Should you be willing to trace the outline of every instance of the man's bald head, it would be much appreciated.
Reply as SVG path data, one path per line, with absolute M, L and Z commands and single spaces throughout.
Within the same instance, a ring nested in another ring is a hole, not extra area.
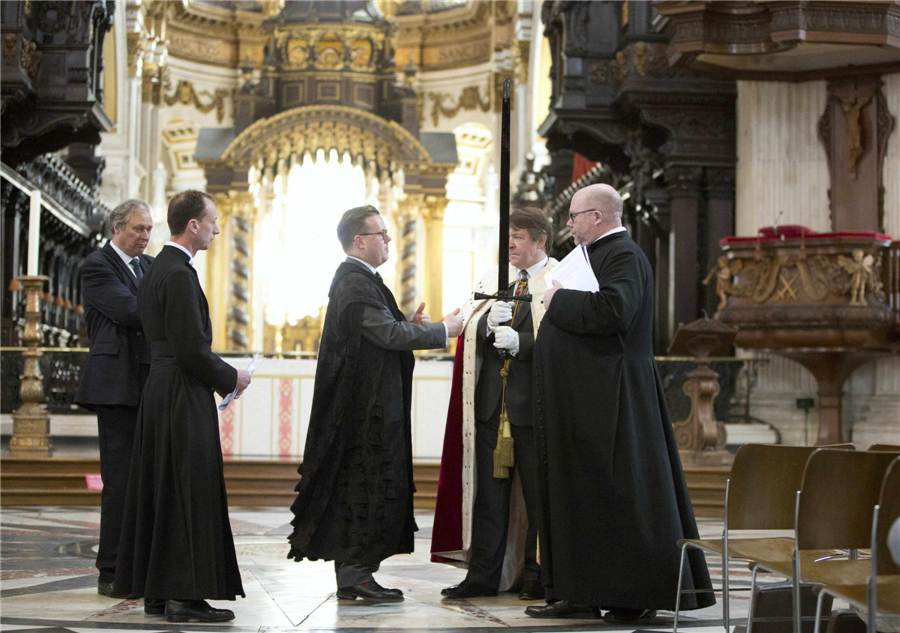
M 606 184 L 594 184 L 586 187 L 575 193 L 570 203 L 570 217 L 568 225 L 576 244 L 589 244 L 608 231 L 622 226 L 623 202 L 621 197 L 614 188 Z
M 605 215 L 614 216 L 620 226 L 623 210 L 623 200 L 616 190 L 608 184 L 594 184 L 586 187 L 575 193 L 571 202 L 571 206 L 583 207 L 585 209 L 596 209 Z

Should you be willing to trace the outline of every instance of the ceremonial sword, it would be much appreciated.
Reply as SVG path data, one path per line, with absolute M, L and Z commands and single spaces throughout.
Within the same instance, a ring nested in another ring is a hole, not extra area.
M 510 83 L 509 79 L 505 78 L 503 91 L 501 129 L 501 150 L 499 211 L 498 282 L 496 294 L 473 293 L 476 300 L 496 299 L 502 301 L 512 301 L 531 302 L 532 298 L 530 294 L 525 294 L 518 296 L 509 291 L 509 214 L 510 192 Z

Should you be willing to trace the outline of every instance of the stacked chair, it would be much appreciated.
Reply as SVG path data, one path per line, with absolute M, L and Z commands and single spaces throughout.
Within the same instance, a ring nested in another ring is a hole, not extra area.
M 731 559 L 748 562 L 752 571 L 751 598 L 746 633 L 753 633 L 753 600 L 757 574 L 761 570 L 785 576 L 791 580 L 794 632 L 801 633 L 800 590 L 802 582 L 821 587 L 819 607 L 825 594 L 845 597 L 840 587 L 863 587 L 863 596 L 872 593 L 866 589 L 873 567 L 872 561 L 858 559 L 858 550 L 868 548 L 873 540 L 873 510 L 882 500 L 881 521 L 885 533 L 897 515 L 891 503 L 880 494 L 891 494 L 890 488 L 882 492 L 888 467 L 900 453 L 895 446 L 880 445 L 872 447 L 885 450 L 854 451 L 852 445 L 825 447 L 791 447 L 768 445 L 744 445 L 737 453 L 726 488 L 725 517 L 722 539 L 684 539 L 680 541 L 683 568 L 687 547 L 722 555 L 722 582 L 724 626 L 727 632 L 730 626 L 728 564 Z M 881 572 L 875 582 L 875 593 L 879 593 L 878 610 L 895 613 L 898 609 L 893 580 Z M 793 530 L 793 536 L 766 538 L 741 538 L 733 532 L 739 530 Z M 674 629 L 677 633 L 682 588 L 679 582 Z M 873 551 L 883 567 L 885 558 Z
M 894 616 L 900 617 L 900 566 L 892 558 L 887 546 L 888 533 L 893 523 L 900 515 L 900 456 L 892 461 L 884 478 L 881 489 L 879 503 L 873 510 L 871 538 L 871 561 L 856 561 L 867 567 L 868 575 L 864 583 L 856 583 L 848 584 L 850 578 L 837 578 L 838 584 L 828 583 L 816 587 L 819 593 L 816 612 L 815 633 L 819 633 L 823 598 L 827 595 L 841 598 L 860 610 L 867 610 L 867 628 L 872 633 L 876 631 L 876 617 L 878 612 Z

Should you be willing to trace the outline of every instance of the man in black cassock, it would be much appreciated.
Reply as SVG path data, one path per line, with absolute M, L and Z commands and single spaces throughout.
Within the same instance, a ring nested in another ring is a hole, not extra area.
M 376 269 L 388 260 L 390 238 L 378 210 L 370 205 L 347 210 L 338 224 L 337 234 L 347 258 L 338 268 L 332 283 L 320 346 L 308 435 L 294 504 L 289 559 L 334 560 L 339 598 L 384 602 L 404 600 L 401 590 L 383 588 L 372 576 L 383 560 L 397 553 L 412 553 L 414 541 L 412 449 L 411 440 L 411 395 L 414 358 L 411 350 L 445 348 L 449 337 L 459 336 L 463 322 L 457 311 L 445 317 L 443 323 L 432 324 L 421 305 L 409 323 Z
M 208 305 L 191 260 L 198 251 L 207 249 L 218 231 L 216 206 L 211 196 L 195 190 L 178 193 L 169 204 L 167 220 L 172 236 L 144 276 L 138 292 L 138 309 L 151 352 L 151 369 L 143 392 L 136 430 L 115 585 L 115 593 L 145 598 L 145 612 L 151 615 L 166 615 L 169 622 L 220 622 L 235 618 L 231 610 L 212 608 L 204 599 L 234 600 L 236 595 L 244 596 L 229 520 L 216 406 L 213 394 L 241 393 L 251 382 L 248 371 L 234 369 L 211 351 L 212 333 Z
M 598 617 L 601 608 L 609 611 L 605 619 L 618 622 L 637 622 L 655 617 L 656 610 L 675 608 L 680 558 L 677 540 L 699 536 L 652 347 L 653 279 L 648 259 L 621 226 L 622 200 L 611 186 L 600 184 L 581 189 L 571 200 L 568 224 L 577 246 L 586 246 L 590 265 L 599 282 L 599 293 L 565 290 L 557 282 L 543 295 L 547 311 L 534 350 L 535 428 L 539 470 L 539 533 L 542 578 L 549 604 L 526 608 L 531 617 Z M 712 588 L 703 553 L 693 550 L 686 561 L 684 590 Z M 694 609 L 710 606 L 716 602 L 712 593 L 685 594 L 681 608 Z

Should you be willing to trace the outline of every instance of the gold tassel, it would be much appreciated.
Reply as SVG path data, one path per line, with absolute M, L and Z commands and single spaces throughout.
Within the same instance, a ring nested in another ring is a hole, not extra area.
M 499 453 L 499 458 L 501 465 L 508 468 L 512 468 L 515 464 L 514 447 L 514 440 L 511 434 L 511 429 L 508 417 L 504 412 L 501 416 L 500 427 L 498 435 L 498 444 L 497 449 Z

